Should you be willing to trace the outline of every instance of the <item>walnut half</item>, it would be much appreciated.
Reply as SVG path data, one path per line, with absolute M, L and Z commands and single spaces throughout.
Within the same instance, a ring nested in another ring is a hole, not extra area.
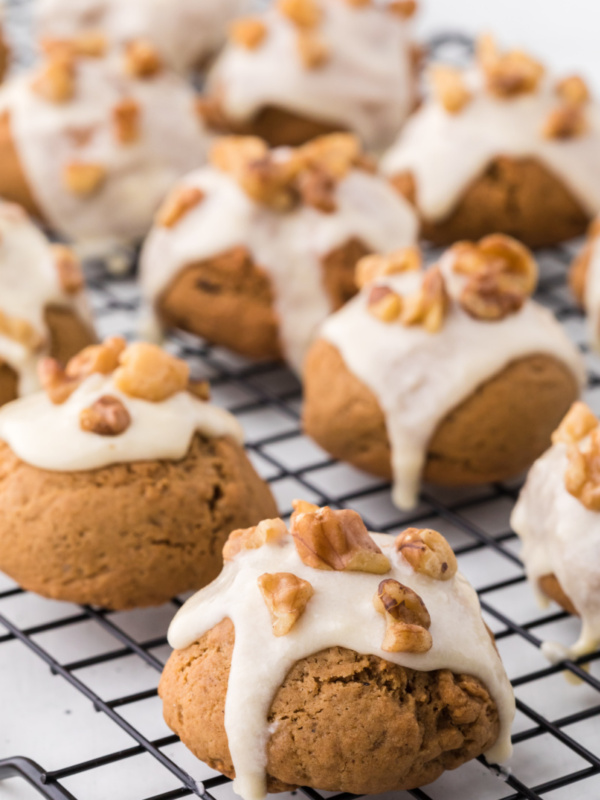
M 568 452 L 568 463 L 564 478 L 567 491 L 576 498 L 588 509 L 592 511 L 600 511 L 600 429 L 596 428 L 589 434 L 589 444 L 582 450 L 576 445 L 572 445 Z
M 275 636 L 280 637 L 288 634 L 304 612 L 308 603 L 314 592 L 312 585 L 308 582 L 290 573 L 265 573 L 258 578 L 258 585 L 271 615 L 273 632 Z
M 416 572 L 438 580 L 446 581 L 452 578 L 456 574 L 458 567 L 456 558 L 452 549 L 444 537 L 435 530 L 425 529 L 409 528 L 399 534 L 395 543 L 396 549 L 410 564 Z
M 277 518 L 262 521 L 256 526 L 246 529 L 239 529 L 231 532 L 223 548 L 222 552 L 224 561 L 232 561 L 241 551 L 248 550 L 257 549 L 266 544 L 275 543 L 283 541 L 288 534 L 287 529 L 282 519 Z
M 117 436 L 124 432 L 131 424 L 131 418 L 127 409 L 118 398 L 108 395 L 104 395 L 94 402 L 91 407 L 83 409 L 80 413 L 80 426 L 83 431 L 103 436 Z
M 552 444 L 563 443 L 570 445 L 578 443 L 600 425 L 600 421 L 586 404 L 580 401 L 576 401 L 571 407 L 557 429 L 552 434 Z
M 429 628 L 431 624 L 431 619 L 426 607 L 419 595 L 408 587 L 391 578 L 381 581 L 372 601 L 377 612 L 384 615 L 386 622 L 386 630 L 382 646 L 383 650 L 387 652 L 397 652 L 424 653 L 431 649 L 433 643 Z

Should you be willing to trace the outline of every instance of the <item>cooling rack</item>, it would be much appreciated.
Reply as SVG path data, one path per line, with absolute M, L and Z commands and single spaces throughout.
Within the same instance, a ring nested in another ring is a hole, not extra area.
M 299 419 L 302 393 L 295 377 L 278 364 L 252 364 L 191 337 L 174 336 L 168 346 L 189 361 L 196 376 L 211 380 L 214 400 L 237 415 L 246 430 L 248 452 L 259 473 L 269 481 L 283 515 L 291 513 L 291 498 L 298 497 L 337 508 L 356 508 L 370 529 L 395 533 L 410 525 L 439 529 L 454 547 L 461 569 L 477 588 L 486 622 L 492 628 L 517 697 L 513 757 L 507 770 L 492 769 L 481 758 L 445 775 L 425 789 L 390 794 L 397 800 L 573 800 L 596 800 L 600 795 L 600 652 L 558 665 L 549 665 L 539 650 L 544 639 L 575 640 L 579 623 L 561 610 L 537 608 L 525 579 L 517 538 L 509 527 L 509 516 L 521 483 L 517 480 L 460 492 L 425 488 L 416 511 L 403 514 L 391 505 L 388 485 L 331 459 L 302 434 Z M 119 613 L 49 601 L 23 591 L 0 573 L 0 798 L 18 800 L 169 800 L 198 796 L 210 800 L 233 800 L 231 781 L 194 759 L 163 723 L 156 687 L 167 654 L 166 629 L 182 598 L 158 609 Z M 600 359 L 586 348 L 584 320 L 565 287 L 565 274 L 576 244 L 538 253 L 542 274 L 537 299 L 554 311 L 585 355 L 589 377 L 585 400 L 600 413 Z M 108 276 L 100 264 L 87 265 L 88 284 L 100 334 L 135 336 L 140 298 L 133 278 Z M 27 58 L 27 39 L 22 32 L 30 3 L 12 0 L 10 22 Z M 460 55 L 470 44 L 462 36 L 443 36 L 432 44 Z M 307 800 L 347 800 L 352 796 L 298 789 Z

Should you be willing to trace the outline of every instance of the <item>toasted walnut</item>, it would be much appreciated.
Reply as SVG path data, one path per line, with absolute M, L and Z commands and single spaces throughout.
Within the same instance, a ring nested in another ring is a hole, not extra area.
M 596 428 L 589 433 L 589 439 L 584 449 L 579 449 L 578 445 L 572 445 L 568 452 L 568 463 L 565 475 L 565 486 L 568 492 L 575 497 L 588 509 L 592 511 L 600 511 L 600 429 Z
M 79 161 L 72 161 L 64 168 L 63 177 L 64 184 L 67 189 L 74 194 L 81 196 L 90 196 L 99 190 L 106 179 L 107 174 L 104 166 L 92 163 Z
M 34 79 L 32 85 L 33 91 L 50 102 L 59 104 L 69 102 L 75 94 L 75 66 L 72 59 L 64 55 L 57 55 L 48 60 Z
M 377 612 L 383 614 L 386 620 L 386 629 L 382 649 L 387 652 L 398 652 L 421 653 L 429 651 L 433 644 L 431 635 L 428 630 L 431 624 L 430 616 L 421 598 L 414 591 L 393 579 L 382 580 L 372 601 Z
M 163 67 L 162 61 L 156 49 L 150 42 L 140 39 L 129 42 L 126 47 L 125 54 L 125 71 L 132 77 L 145 79 L 153 77 L 161 71 Z
M 35 351 L 42 345 L 43 341 L 42 337 L 27 320 L 10 315 L 0 310 L 0 334 L 22 345 L 29 350 Z
M 81 382 L 77 380 L 67 378 L 64 370 L 57 360 L 51 358 L 43 358 L 38 364 L 38 376 L 42 387 L 46 392 L 51 402 L 56 405 L 64 403 L 76 389 Z
M 64 292 L 71 295 L 79 293 L 84 288 L 84 277 L 80 262 L 73 250 L 64 245 L 58 244 L 51 244 L 51 250 L 54 264 L 58 274 L 60 285 Z
M 371 5 L 371 0 L 345 0 L 347 4 L 352 7 L 357 8 L 366 7 Z
M 434 65 L 431 69 L 429 73 L 434 95 L 447 112 L 454 114 L 460 112 L 470 101 L 472 97 L 471 93 L 465 84 L 462 71 L 456 68 L 445 65 Z
M 374 285 L 370 290 L 367 302 L 367 308 L 370 314 L 376 317 L 383 322 L 390 323 L 394 321 L 399 317 L 402 310 L 402 298 L 395 292 L 387 286 Z
M 87 347 L 69 361 L 65 370 L 55 359 L 49 358 L 42 359 L 39 365 L 38 370 L 41 385 L 48 395 L 53 404 L 63 404 L 83 381 L 93 373 L 110 374 L 117 366 L 119 357 L 126 345 L 125 340 L 120 337 L 113 337 L 108 339 L 102 345 L 92 345 Z
M 247 136 L 225 136 L 217 139 L 211 149 L 209 156 L 210 163 L 218 169 L 222 171 L 235 174 L 248 163 L 254 161 L 262 159 L 269 154 L 268 147 L 264 140 L 257 137 Z
M 143 342 L 138 342 L 128 346 L 119 359 L 119 366 L 114 375 L 114 381 L 117 388 L 129 396 L 142 399 L 151 402 L 161 402 L 182 391 L 186 390 L 189 382 L 189 367 L 186 362 L 171 355 L 158 346 Z
M 575 75 L 564 78 L 556 84 L 556 91 L 561 100 L 571 105 L 582 105 L 586 103 L 590 100 L 590 94 L 589 89 L 584 79 L 579 76 Z
M 347 133 L 335 133 L 316 138 L 296 150 L 292 160 L 295 164 L 298 171 L 311 167 L 321 168 L 337 180 L 343 179 L 351 169 L 361 158 L 361 148 L 359 139 L 355 135 Z
M 299 556 L 305 564 L 316 569 L 361 571 L 378 574 L 384 574 L 390 570 L 390 562 L 370 536 L 361 518 L 356 512 L 348 510 L 334 511 L 328 507 L 292 516 L 291 531 Z
M 458 567 L 456 558 L 452 549 L 444 537 L 435 530 L 425 529 L 409 528 L 398 535 L 395 544 L 397 551 L 408 561 L 415 571 L 437 580 L 449 580 L 456 574 Z
M 576 444 L 582 440 L 600 425 L 600 421 L 586 404 L 580 401 L 576 401 L 572 406 L 556 430 L 552 433 L 552 443 Z
M 96 58 L 101 57 L 105 54 L 107 47 L 107 41 L 106 36 L 99 31 L 86 31 L 74 37 L 66 39 L 45 37 L 41 40 L 40 45 L 43 52 L 52 57 L 58 55 L 74 57 L 85 57 Z
M 449 305 L 449 298 L 446 288 L 444 278 L 438 266 L 428 269 L 424 276 L 420 291 L 413 295 L 403 298 L 403 305 L 400 319 L 403 325 L 422 325 L 430 333 L 435 333 L 442 328 Z
M 553 110 L 546 119 L 542 128 L 542 135 L 548 139 L 555 139 L 564 140 L 576 138 L 585 134 L 588 129 L 588 121 L 584 110 L 581 105 L 565 104 Z
M 477 53 L 479 63 L 484 73 L 488 90 L 500 98 L 510 98 L 521 94 L 535 92 L 544 73 L 544 67 L 525 53 L 517 50 L 504 53 L 500 53 L 492 36 L 487 35 L 480 38 L 478 42 Z
M 83 431 L 103 436 L 117 436 L 124 432 L 131 424 L 131 418 L 129 412 L 119 399 L 109 395 L 104 395 L 94 402 L 91 407 L 83 409 L 80 413 L 80 426 Z
M 278 0 L 277 7 L 281 13 L 289 19 L 292 23 L 301 28 L 313 28 L 318 25 L 322 17 L 322 10 L 316 0 Z
M 330 55 L 329 49 L 326 44 L 320 36 L 312 31 L 308 30 L 299 30 L 297 37 L 297 45 L 301 60 L 305 68 L 309 70 L 316 69 L 324 65 L 329 61 Z
M 319 506 L 304 500 L 294 499 L 292 502 L 292 507 L 294 511 L 292 515 L 292 519 L 293 519 L 300 514 L 305 513 L 310 513 L 315 512 L 319 510 Z
M 273 574 L 265 573 L 258 578 L 258 584 L 268 609 L 271 615 L 273 632 L 276 637 L 287 635 L 305 611 L 308 602 L 315 592 L 309 582 L 289 573 L 277 573 Z
M 298 177 L 298 187 L 303 203 L 325 213 L 335 213 L 337 206 L 335 196 L 336 183 L 329 173 L 318 167 L 310 167 L 302 172 Z
M 267 34 L 267 27 L 259 18 L 243 18 L 234 21 L 231 25 L 229 31 L 230 40 L 235 44 L 250 50 L 258 48 L 265 38 Z
M 363 288 L 379 278 L 409 271 L 417 271 L 421 269 L 422 263 L 421 251 L 416 245 L 397 250 L 387 254 L 371 254 L 360 259 L 355 269 L 355 280 L 358 288 Z
M 418 8 L 418 3 L 414 0 L 392 0 L 387 7 L 389 10 L 405 19 L 411 18 L 416 12 Z
M 201 401 L 208 402 L 211 397 L 210 385 L 208 381 L 203 381 L 190 379 L 187 389 L 189 393 Z
M 223 548 L 222 552 L 224 561 L 230 561 L 241 552 L 245 550 L 257 549 L 267 544 L 273 544 L 283 541 L 288 534 L 284 521 L 278 518 L 274 519 L 264 520 L 256 526 L 246 529 L 242 529 L 234 530 L 229 536 Z
M 130 144 L 139 140 L 140 136 L 140 108 L 138 103 L 132 98 L 124 98 L 113 110 L 113 123 L 117 140 L 122 144 Z
M 156 224 L 162 227 L 173 228 L 188 212 L 201 203 L 205 195 L 199 188 L 192 186 L 177 186 L 169 195 L 159 210 L 156 217 Z
M 464 311 L 475 319 L 483 321 L 499 321 L 520 310 L 525 302 L 526 296 L 521 292 L 501 274 L 483 274 L 474 276 L 468 281 L 460 296 L 460 303 Z

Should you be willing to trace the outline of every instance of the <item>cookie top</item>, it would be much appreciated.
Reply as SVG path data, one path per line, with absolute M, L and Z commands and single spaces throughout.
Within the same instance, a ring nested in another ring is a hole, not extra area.
M 348 368 L 375 394 L 385 415 L 392 452 L 393 500 L 400 508 L 414 508 L 429 441 L 442 420 L 484 383 L 517 359 L 538 353 L 553 356 L 570 368 L 579 386 L 584 384 L 584 369 L 581 356 L 551 312 L 529 299 L 537 282 L 537 267 L 530 252 L 513 238 L 494 234 L 476 243 L 461 242 L 448 250 L 436 266 L 421 272 L 419 251 L 412 247 L 384 257 L 370 256 L 358 263 L 357 276 L 362 292 L 325 322 L 319 334 L 339 350 Z
M 54 359 L 45 359 L 40 366 L 40 375 L 45 391 L 10 403 L 0 410 L 0 437 L 22 461 L 41 469 L 56 471 L 75 471 L 92 470 L 112 464 L 151 460 L 180 460 L 186 455 L 195 431 L 207 437 L 230 436 L 240 444 L 244 440 L 241 426 L 230 413 L 208 403 L 208 385 L 190 383 L 189 368 L 185 362 L 170 355 L 157 346 L 145 343 L 128 344 L 119 337 L 113 337 L 102 344 L 89 346 L 72 358 L 64 369 Z
M 593 651 L 600 643 L 600 477 L 596 467 L 600 453 L 600 422 L 584 403 L 576 402 L 553 436 L 553 445 L 532 467 L 511 518 L 511 526 L 523 541 L 522 556 L 528 575 L 539 598 L 547 603 L 539 589 L 539 578 L 554 574 L 580 616 L 582 625 L 579 640 L 569 649 L 547 642 L 543 651 L 553 660 L 578 656 Z
M 381 6 L 366 0 L 279 0 L 261 16 L 238 21 L 232 26 L 230 41 L 209 75 L 208 92 L 218 97 L 226 115 L 234 121 L 248 121 L 267 105 L 283 108 L 357 133 L 368 148 L 377 149 L 388 146 L 414 105 L 415 93 L 411 59 L 408 18 L 415 10 L 415 2 L 391 2 Z
M 0 111 L 10 113 L 10 129 L 27 182 L 46 221 L 62 235 L 100 249 L 109 244 L 138 241 L 150 227 L 157 206 L 174 181 L 206 157 L 206 134 L 196 107 L 196 95 L 183 78 L 164 69 L 156 51 L 145 41 L 133 41 L 123 48 L 109 48 L 106 39 L 98 33 L 51 44 L 45 60 L 34 70 L 9 81 L 0 91 Z
M 225 566 L 219 578 L 184 604 L 169 627 L 169 643 L 176 649 L 184 649 L 227 617 L 235 626 L 235 641 L 225 707 L 225 727 L 236 776 L 235 789 L 245 800 L 261 800 L 266 795 L 265 766 L 269 707 L 293 663 L 334 645 L 377 657 L 408 668 L 426 671 L 443 669 L 480 678 L 497 704 L 501 728 L 498 739 L 487 755 L 490 760 L 501 761 L 511 755 L 510 729 L 514 713 L 513 693 L 490 634 L 482 619 L 477 594 L 457 569 L 456 559 L 446 540 L 436 531 L 409 529 L 394 539 L 386 535 L 369 533 L 356 511 L 335 511 L 296 500 L 289 533 L 282 519 L 268 520 L 249 530 L 232 532 L 224 549 Z
M 281 329 L 281 338 L 288 361 L 299 371 L 306 350 L 318 326 L 333 309 L 323 282 L 322 261 L 330 252 L 354 238 L 378 252 L 414 243 L 417 235 L 417 219 L 410 205 L 364 162 L 357 139 L 348 133 L 322 137 L 297 149 L 282 148 L 270 151 L 262 140 L 252 137 L 226 137 L 217 141 L 210 156 L 210 165 L 188 175 L 167 199 L 146 242 L 141 256 L 141 279 L 144 297 L 153 305 L 172 280 L 185 267 L 238 246 L 246 248 L 259 268 L 266 270 L 272 282 Z
M 19 376 L 19 394 L 27 394 L 38 389 L 37 365 L 40 357 L 49 351 L 50 337 L 45 318 L 45 310 L 51 306 L 69 307 L 82 318 L 89 321 L 90 315 L 85 298 L 83 277 L 78 260 L 66 246 L 50 244 L 40 230 L 33 224 L 24 210 L 18 205 L 0 201 L 0 360 L 10 366 Z
M 477 61 L 472 68 L 464 71 L 445 66 L 434 66 L 430 73 L 433 93 L 409 121 L 395 144 L 383 159 L 382 168 L 388 176 L 410 171 L 415 179 L 419 209 L 427 220 L 437 221 L 448 215 L 466 189 L 495 158 L 503 156 L 517 158 L 532 157 L 538 159 L 556 175 L 591 215 L 600 211 L 600 107 L 590 97 L 587 86 L 581 78 L 574 76 L 558 81 L 546 74 L 545 68 L 519 50 L 500 54 L 490 36 L 480 39 Z
M 144 39 L 154 46 L 168 67 L 181 71 L 199 66 L 202 60 L 214 53 L 224 41 L 228 23 L 242 8 L 242 0 L 125 0 L 39 0 L 35 6 L 37 32 L 42 37 L 70 38 L 81 33 L 102 31 L 114 42 L 124 44 L 134 39 Z

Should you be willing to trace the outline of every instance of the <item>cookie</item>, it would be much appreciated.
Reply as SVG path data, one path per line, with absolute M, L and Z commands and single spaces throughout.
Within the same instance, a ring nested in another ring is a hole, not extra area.
M 596 218 L 589 227 L 587 238 L 584 245 L 574 259 L 569 272 L 569 285 L 577 302 L 585 311 L 587 315 L 587 333 L 589 343 L 597 350 L 600 346 L 600 249 L 598 245 L 598 238 L 600 234 L 600 226 Z
M 365 161 L 357 139 L 349 134 L 332 134 L 293 150 L 270 150 L 262 140 L 250 137 L 226 137 L 217 141 L 210 156 L 210 165 L 187 176 L 167 199 L 144 246 L 140 264 L 142 293 L 158 326 L 180 328 L 253 359 L 284 359 L 299 371 L 306 351 L 322 320 L 356 293 L 354 270 L 360 256 L 414 243 L 418 224 L 412 209 Z
M 595 176 L 600 177 L 600 133 L 595 104 L 583 79 L 575 76 L 556 81 L 542 65 L 520 51 L 500 52 L 491 37 L 483 37 L 478 44 L 478 57 L 472 68 L 462 71 L 448 66 L 434 65 L 430 71 L 431 95 L 413 116 L 382 161 L 382 169 L 399 191 L 413 202 L 421 218 L 423 236 L 435 244 L 446 245 L 464 239 L 475 239 L 498 231 L 512 236 L 532 247 L 550 246 L 583 233 L 591 217 L 600 211 L 600 191 Z
M 0 25 L 0 81 L 3 80 L 8 70 L 10 63 L 10 49 L 6 41 L 1 24 Z
M 282 520 L 269 520 L 252 529 L 232 533 L 224 550 L 225 566 L 221 579 L 181 609 L 169 630 L 169 640 L 176 649 L 167 662 L 159 687 L 166 722 L 199 759 L 236 780 L 236 791 L 244 798 L 261 798 L 268 791 L 286 791 L 301 785 L 321 790 L 368 794 L 417 788 L 484 752 L 493 761 L 508 757 L 514 700 L 491 636 L 483 622 L 475 592 L 458 572 L 455 556 L 444 538 L 435 531 L 410 529 L 394 538 L 368 533 L 358 514 L 349 510 L 335 511 L 296 501 L 289 534 Z
M 5 407 L 0 413 L 0 500 L 4 508 L 0 526 L 0 568 L 25 588 L 51 598 L 118 609 L 157 605 L 177 594 L 202 587 L 217 575 L 221 567 L 221 549 L 232 526 L 248 525 L 277 510 L 267 485 L 256 474 L 243 450 L 241 427 L 231 415 L 204 400 L 206 387 L 190 386 L 188 365 L 149 344 L 132 344 L 116 338 L 84 350 L 63 369 L 50 359 L 42 365 L 46 391 Z
M 526 469 L 546 448 L 551 433 L 579 392 L 585 378 L 581 357 L 551 313 L 527 298 L 536 284 L 536 267 L 530 253 L 514 240 L 499 235 L 485 238 L 478 244 L 461 243 L 448 250 L 437 265 L 422 273 L 416 251 L 400 251 L 391 257 L 369 257 L 358 264 L 358 277 L 364 288 L 358 297 L 327 320 L 306 359 L 304 373 L 305 401 L 303 415 L 304 430 L 334 456 L 394 482 L 394 501 L 403 509 L 415 504 L 421 479 L 444 485 L 471 485 L 506 479 Z

